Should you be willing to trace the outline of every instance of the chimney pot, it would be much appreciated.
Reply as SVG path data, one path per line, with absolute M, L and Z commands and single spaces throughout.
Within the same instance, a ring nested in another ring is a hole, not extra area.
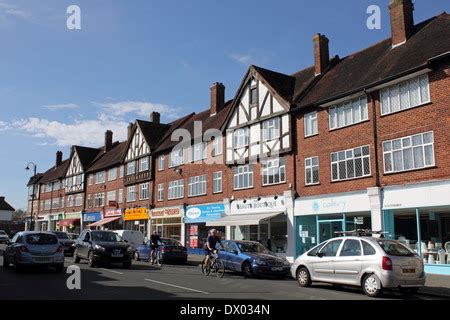
M 314 36 L 313 40 L 314 44 L 314 49 L 315 71 L 315 75 L 319 75 L 323 73 L 326 68 L 328 67 L 330 59 L 329 58 L 329 39 L 324 35 L 322 35 L 319 33 Z
M 222 83 L 218 82 L 214 82 L 210 88 L 211 92 L 211 97 L 210 116 L 214 115 L 222 109 L 225 103 L 225 87 Z
M 154 110 L 151 114 L 150 119 L 152 123 L 159 124 L 160 122 L 160 113 L 155 111 Z
M 57 168 L 58 167 L 62 164 L 62 160 L 63 154 L 61 151 L 57 151 L 56 154 L 56 160 L 55 164 Z
M 411 0 L 390 0 L 389 4 L 390 20 L 391 27 L 392 45 L 394 47 L 402 44 L 407 41 L 412 32 L 414 27 L 414 23 L 413 14 L 414 6 Z
M 111 130 L 107 130 L 105 133 L 105 140 L 104 151 L 107 152 L 111 150 L 112 149 L 113 141 L 113 132 Z

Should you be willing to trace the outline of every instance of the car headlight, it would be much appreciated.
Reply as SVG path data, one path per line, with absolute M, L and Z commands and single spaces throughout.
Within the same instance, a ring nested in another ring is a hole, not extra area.
M 105 251 L 105 248 L 99 245 L 95 245 L 94 248 L 95 250 L 104 251 Z
M 290 266 L 290 264 L 288 260 L 284 260 L 283 264 L 285 265 L 283 266 Z
M 254 262 L 258 265 L 266 265 L 267 263 L 263 260 L 259 259 L 255 259 Z
M 128 247 L 127 250 L 127 252 L 132 252 L 133 250 L 133 248 L 132 247 Z

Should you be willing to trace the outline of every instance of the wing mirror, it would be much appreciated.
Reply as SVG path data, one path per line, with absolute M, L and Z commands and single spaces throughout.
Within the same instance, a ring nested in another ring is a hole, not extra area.
M 237 250 L 233 250 L 232 252 L 234 255 L 238 255 L 238 251 Z

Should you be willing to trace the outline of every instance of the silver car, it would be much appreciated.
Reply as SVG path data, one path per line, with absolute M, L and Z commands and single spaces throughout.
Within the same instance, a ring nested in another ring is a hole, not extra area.
M 416 253 L 398 241 L 368 236 L 361 237 L 351 236 L 333 238 L 323 242 L 297 258 L 291 268 L 291 274 L 298 282 L 301 287 L 308 287 L 313 282 L 324 282 L 343 285 L 361 286 L 366 295 L 373 297 L 379 296 L 385 288 L 398 288 L 404 295 L 414 295 L 425 283 L 425 276 L 423 262 Z
M 5 231 L 4 230 L 0 230 L 0 243 L 7 243 L 9 241 L 9 237 Z
M 9 268 L 11 264 L 13 264 L 14 270 L 19 272 L 26 266 L 47 266 L 54 267 L 57 272 L 62 272 L 64 268 L 64 246 L 61 245 L 55 234 L 48 232 L 30 231 L 28 232 L 19 232 L 9 241 L 3 253 L 3 268 Z

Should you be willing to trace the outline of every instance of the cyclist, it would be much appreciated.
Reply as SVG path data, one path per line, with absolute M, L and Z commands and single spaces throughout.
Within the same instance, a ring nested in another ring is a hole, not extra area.
M 161 242 L 161 239 L 157 231 L 154 231 L 150 238 L 151 244 L 150 259 L 150 261 L 153 265 L 154 261 L 154 256 Z
M 217 236 L 217 232 L 216 229 L 211 229 L 209 232 L 209 237 L 208 235 L 205 247 L 205 254 L 204 265 L 208 265 L 210 257 L 213 255 L 211 254 L 217 253 L 216 245 L 218 243 L 223 247 L 220 237 Z

